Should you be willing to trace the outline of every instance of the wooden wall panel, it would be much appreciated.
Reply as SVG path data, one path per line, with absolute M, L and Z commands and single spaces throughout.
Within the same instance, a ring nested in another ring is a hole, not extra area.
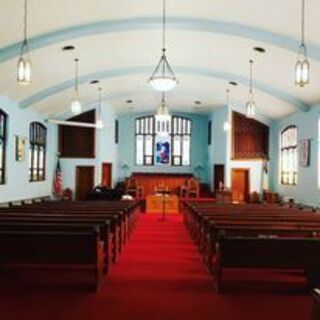
M 59 125 L 59 151 L 61 157 L 70 158 L 95 158 L 95 128 L 87 128 L 75 127 Z M 84 122 L 91 123 L 95 123 L 95 111 L 93 110 L 84 113 L 80 115 L 68 119 L 69 121 Z
M 162 187 L 169 188 L 167 189 L 173 193 L 178 194 L 181 186 L 186 185 L 186 181 L 194 175 L 188 174 L 178 174 L 144 173 L 133 173 L 132 175 L 135 179 L 137 181 L 137 185 L 143 187 L 144 196 L 147 196 L 149 194 L 153 194 L 157 188 Z
M 232 158 L 236 160 L 257 159 L 267 159 L 269 151 L 269 127 L 266 125 L 254 119 L 250 119 L 243 115 L 237 112 L 233 112 L 233 121 L 232 144 Z

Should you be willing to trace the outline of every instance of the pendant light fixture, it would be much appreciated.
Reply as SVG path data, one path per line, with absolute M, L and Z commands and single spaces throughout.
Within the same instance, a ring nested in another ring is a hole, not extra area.
M 309 83 L 310 69 L 310 65 L 308 60 L 306 44 L 305 43 L 305 0 L 302 0 L 301 17 L 301 42 L 300 46 L 298 50 L 298 60 L 295 67 L 295 82 L 297 86 L 303 87 Z
M 166 4 L 165 0 L 163 0 L 163 27 L 162 50 L 162 54 L 160 60 L 150 78 L 149 77 L 149 82 L 153 89 L 160 91 L 169 91 L 175 88 L 178 82 L 178 81 L 167 59 L 166 54 Z
M 78 67 L 79 59 L 77 58 L 73 61 L 75 61 L 75 97 L 71 104 L 71 112 L 75 115 L 81 114 L 82 108 L 79 97 L 78 82 Z
M 253 60 L 250 60 L 250 88 L 248 100 L 245 106 L 246 108 L 246 116 L 249 118 L 253 118 L 255 115 L 256 110 L 256 106 L 254 101 L 252 85 L 252 78 L 253 64 Z
M 170 115 L 168 106 L 166 102 L 165 92 L 162 92 L 162 98 L 160 104 L 157 109 L 155 117 L 156 127 L 156 133 L 160 135 L 169 135 L 171 130 L 171 117 Z
M 27 0 L 25 0 L 24 3 L 24 39 L 21 45 L 20 50 L 20 56 L 17 65 L 17 81 L 19 85 L 27 86 L 30 85 L 31 81 L 31 64 L 29 52 L 29 48 L 27 36 L 27 25 L 28 19 L 27 21 L 28 15 L 27 17 L 28 11 Z
M 231 130 L 231 125 L 229 119 L 229 100 L 230 90 L 228 89 L 226 90 L 226 94 L 227 110 L 227 120 L 224 122 L 223 129 L 226 133 L 227 132 Z
M 101 96 L 102 88 L 100 88 L 98 89 L 99 93 L 99 102 L 97 115 L 96 122 L 96 128 L 99 129 L 103 129 L 104 125 L 102 120 L 101 113 L 102 101 Z

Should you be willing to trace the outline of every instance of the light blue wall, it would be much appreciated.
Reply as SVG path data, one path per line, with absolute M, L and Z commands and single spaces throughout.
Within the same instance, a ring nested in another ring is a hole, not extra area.
M 270 167 L 272 179 L 271 180 L 271 185 L 272 189 L 278 192 L 283 196 L 293 197 L 297 203 L 301 203 L 319 207 L 319 190 L 318 186 L 319 168 L 319 124 L 319 116 L 320 106 L 315 106 L 310 112 L 298 112 L 279 121 L 273 122 L 272 126 Z M 279 173 L 279 142 L 280 132 L 289 125 L 296 125 L 298 128 L 298 141 L 307 139 L 311 139 L 311 159 L 310 166 L 306 168 L 298 166 L 298 184 L 295 186 L 285 186 L 280 184 Z
M 61 166 L 63 182 L 63 188 L 69 188 L 74 191 L 76 182 L 76 166 L 95 166 L 95 185 L 100 184 L 101 182 L 101 171 L 102 163 L 107 162 L 111 162 L 113 165 L 112 184 L 115 185 L 118 175 L 118 146 L 115 142 L 115 123 L 116 115 L 113 109 L 106 105 L 103 105 L 101 112 L 101 117 L 104 124 L 103 129 L 96 130 L 95 158 L 91 159 L 73 158 L 61 158 Z M 96 107 L 93 104 L 88 110 Z
M 54 126 L 45 123 L 43 118 L 37 114 L 27 110 L 21 110 L 16 103 L 4 97 L 0 97 L 0 108 L 4 110 L 9 116 L 8 128 L 8 140 L 6 152 L 6 185 L 0 185 L 0 202 L 6 202 L 16 200 L 20 200 L 44 196 L 51 195 L 52 191 L 53 177 L 56 151 L 56 134 Z M 43 123 L 48 129 L 47 134 L 46 170 L 46 180 L 42 182 L 29 182 L 28 165 L 29 135 L 29 124 L 33 121 L 38 121 Z M 22 162 L 17 162 L 15 159 L 15 136 L 27 137 L 26 154 L 26 160 Z
M 135 165 L 135 118 L 146 114 L 131 114 L 119 116 L 119 179 L 123 181 L 124 173 L 121 169 L 123 164 L 127 164 L 129 168 L 127 172 L 127 176 L 134 172 L 150 172 L 173 173 L 190 173 L 195 174 L 195 167 L 199 165 L 204 168 L 200 175 L 201 177 L 201 181 L 206 183 L 209 182 L 208 167 L 208 148 L 207 139 L 208 117 L 194 114 L 182 114 L 180 113 L 175 115 L 184 116 L 192 120 L 192 130 L 191 153 L 191 165 L 178 167 L 178 166 L 138 166 Z
M 222 107 L 212 112 L 209 118 L 212 122 L 211 139 L 211 144 L 208 148 L 208 177 L 211 189 L 213 190 L 213 168 L 215 164 L 224 164 L 226 167 L 227 159 L 227 134 L 224 132 L 223 127 L 224 122 L 227 120 L 228 115 L 228 111 L 226 107 Z

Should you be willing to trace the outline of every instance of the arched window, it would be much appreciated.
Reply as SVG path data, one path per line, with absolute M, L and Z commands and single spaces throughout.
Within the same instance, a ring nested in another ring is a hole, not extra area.
M 5 182 L 5 171 L 6 153 L 7 133 L 7 121 L 8 117 L 6 113 L 2 110 L 0 108 L 0 184 L 4 184 Z
M 47 131 L 46 127 L 42 124 L 38 122 L 32 122 L 30 125 L 30 138 L 29 161 L 29 180 L 33 182 L 34 181 L 41 181 L 45 180 L 45 169 L 46 147 L 46 137 Z
M 152 166 L 155 162 L 155 146 L 157 142 L 166 140 L 166 145 L 169 144 L 170 162 L 165 164 L 176 166 L 185 166 L 190 165 L 191 160 L 191 127 L 192 123 L 190 119 L 178 116 L 172 116 L 171 121 L 171 128 L 167 140 L 161 135 L 157 135 L 155 128 L 155 120 L 154 116 L 143 116 L 145 117 L 140 117 L 135 120 L 135 161 L 136 165 Z
M 297 185 L 298 158 L 298 139 L 297 135 L 298 131 L 296 126 L 290 126 L 286 128 L 281 132 L 281 184 L 288 185 Z

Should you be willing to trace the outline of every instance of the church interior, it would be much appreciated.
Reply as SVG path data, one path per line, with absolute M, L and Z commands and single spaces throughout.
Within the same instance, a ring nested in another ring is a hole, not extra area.
M 0 317 L 5 320 L 108 319 L 172 320 L 207 319 L 239 320 L 260 319 L 320 320 L 320 69 L 320 2 L 316 0 L 183 0 L 90 0 L 1 0 L 0 5 L 0 167 Z

